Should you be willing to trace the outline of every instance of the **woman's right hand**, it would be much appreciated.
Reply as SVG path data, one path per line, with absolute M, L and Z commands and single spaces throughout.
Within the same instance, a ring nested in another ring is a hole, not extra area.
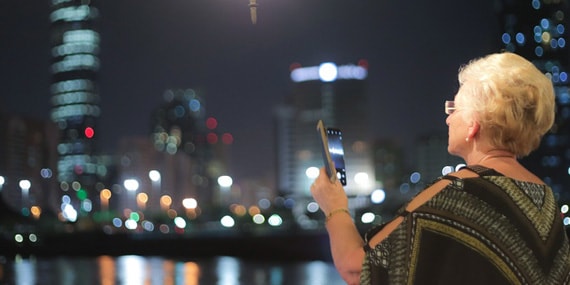
M 333 183 L 329 178 L 324 167 L 320 169 L 319 176 L 315 180 L 313 184 L 311 185 L 310 190 L 313 197 L 318 204 L 321 210 L 327 215 L 333 211 L 339 209 L 347 209 L 348 205 L 348 199 L 346 194 L 342 185 L 338 179 Z

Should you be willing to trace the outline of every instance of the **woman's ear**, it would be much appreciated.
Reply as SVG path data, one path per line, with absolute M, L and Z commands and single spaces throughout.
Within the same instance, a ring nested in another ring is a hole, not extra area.
M 480 125 L 477 121 L 473 120 L 471 125 L 468 130 L 467 138 L 470 140 L 474 138 L 476 136 L 480 129 Z

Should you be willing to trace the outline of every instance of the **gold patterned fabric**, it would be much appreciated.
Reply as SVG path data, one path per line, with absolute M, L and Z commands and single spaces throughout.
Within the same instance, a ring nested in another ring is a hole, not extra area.
M 450 176 L 439 178 L 451 180 L 450 184 L 426 203 L 411 213 L 403 212 L 404 221 L 384 240 L 372 249 L 367 248 L 361 278 L 361 284 L 462 284 L 538 284 L 543 285 L 570 284 L 570 246 L 552 190 L 548 186 L 513 180 L 491 169 L 475 166 L 468 168 L 478 173 L 480 177 L 461 179 Z M 368 237 L 381 230 L 380 225 L 367 233 Z

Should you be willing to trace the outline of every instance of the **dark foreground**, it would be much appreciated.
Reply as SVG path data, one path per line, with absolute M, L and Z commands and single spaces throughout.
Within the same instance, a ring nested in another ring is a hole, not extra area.
M 0 241 L 0 251 L 3 255 L 64 256 L 98 256 L 102 255 L 119 256 L 133 254 L 150 256 L 154 255 L 176 257 L 197 257 L 232 256 L 249 259 L 292 260 L 292 261 L 311 260 L 331 261 L 328 236 L 322 231 L 306 231 L 272 234 L 256 235 L 245 233 L 224 233 L 189 236 L 172 234 L 173 235 L 129 234 L 106 234 L 100 231 L 86 232 L 39 236 L 37 242 L 32 243 L 28 241 L 17 243 L 12 240 Z

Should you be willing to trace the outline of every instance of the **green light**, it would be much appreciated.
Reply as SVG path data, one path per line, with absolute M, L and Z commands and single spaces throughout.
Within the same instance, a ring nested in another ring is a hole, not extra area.
M 87 197 L 87 192 L 83 189 L 81 189 L 77 191 L 76 195 L 78 199 L 82 201 L 86 199 Z
M 139 214 L 135 212 L 131 212 L 130 217 L 130 219 L 136 221 L 134 222 L 138 222 L 140 219 L 140 218 Z

